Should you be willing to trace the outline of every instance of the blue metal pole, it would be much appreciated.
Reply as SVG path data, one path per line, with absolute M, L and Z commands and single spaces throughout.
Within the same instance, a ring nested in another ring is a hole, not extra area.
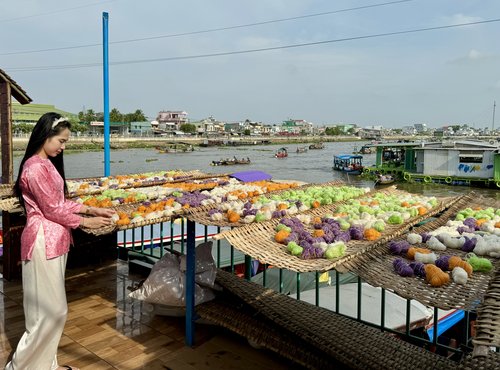
M 186 254 L 185 291 L 186 313 L 185 322 L 186 326 L 185 331 L 185 344 L 188 346 L 193 346 L 194 342 L 194 331 L 195 309 L 195 267 L 196 259 L 195 252 L 196 248 L 195 239 L 195 222 L 188 220 L 187 223 L 187 247 Z
M 110 176 L 110 135 L 109 112 L 109 80 L 108 35 L 108 13 L 103 11 L 103 79 L 104 107 L 103 111 L 104 115 L 104 176 Z

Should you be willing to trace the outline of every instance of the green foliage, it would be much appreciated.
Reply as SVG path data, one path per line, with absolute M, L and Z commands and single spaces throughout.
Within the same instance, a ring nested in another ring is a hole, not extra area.
M 116 108 L 113 108 L 110 112 L 110 122 L 139 122 L 148 121 L 144 113 L 141 109 L 136 109 L 135 112 L 123 114 Z M 98 121 L 100 122 L 104 121 L 104 116 L 103 112 L 95 112 L 91 109 L 89 109 L 85 112 L 78 112 L 78 119 L 82 122 L 89 124 L 94 121 Z
M 193 124 L 187 123 L 180 125 L 180 131 L 181 131 L 185 133 L 196 133 L 196 126 Z
M 340 127 L 336 126 L 334 127 L 327 127 L 325 130 L 325 134 L 329 136 L 336 136 L 341 135 L 343 134 L 343 130 Z
M 246 136 L 250 136 L 251 132 L 250 129 L 245 129 L 243 134 Z

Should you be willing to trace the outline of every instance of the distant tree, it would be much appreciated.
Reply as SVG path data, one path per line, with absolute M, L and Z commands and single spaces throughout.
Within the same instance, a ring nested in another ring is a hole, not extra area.
M 250 129 L 245 129 L 243 133 L 243 135 L 248 136 L 252 135 L 251 134 L 251 133 Z
M 336 126 L 334 127 L 327 127 L 325 130 L 325 134 L 331 136 L 336 136 L 344 134 L 340 127 Z
M 91 109 L 89 109 L 84 112 L 82 111 L 78 113 L 78 118 L 80 122 L 82 122 L 89 123 L 93 121 L 97 121 L 96 113 Z
M 118 109 L 114 108 L 110 111 L 109 116 L 110 122 L 123 122 L 123 115 Z
M 20 123 L 18 124 L 13 124 L 12 127 L 12 131 L 15 133 L 29 133 L 33 130 L 34 124 Z
M 181 131 L 185 133 L 196 133 L 196 126 L 193 124 L 187 123 L 180 125 L 180 131 Z
M 354 135 L 355 133 L 355 128 L 352 127 L 348 129 L 347 133 L 351 135 Z

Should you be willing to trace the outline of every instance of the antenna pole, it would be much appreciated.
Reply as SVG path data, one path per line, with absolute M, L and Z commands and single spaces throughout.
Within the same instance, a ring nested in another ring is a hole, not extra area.
M 495 128 L 495 115 L 496 105 L 496 101 L 494 101 L 493 110 L 492 126 L 492 134 Z

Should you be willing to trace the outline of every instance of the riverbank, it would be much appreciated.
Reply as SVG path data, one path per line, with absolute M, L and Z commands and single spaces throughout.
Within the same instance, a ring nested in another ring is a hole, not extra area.
M 337 136 L 333 137 L 313 136 L 286 136 L 278 137 L 260 136 L 258 137 L 245 137 L 237 138 L 217 137 L 208 139 L 208 146 L 226 146 L 230 147 L 262 145 L 276 145 L 278 144 L 287 145 L 312 143 L 320 141 L 327 142 L 350 142 L 367 141 L 354 136 Z M 207 138 L 199 137 L 110 137 L 110 149 L 138 149 L 159 148 L 164 147 L 168 144 L 177 142 L 188 143 L 194 146 L 207 146 Z M 70 140 L 66 145 L 66 150 L 70 151 L 87 151 L 102 150 L 104 147 L 104 138 L 100 137 L 80 136 L 72 136 Z M 28 142 L 28 137 L 15 137 L 13 140 L 13 147 L 14 151 L 24 151 Z
M 350 136 L 270 136 L 216 137 L 208 139 L 203 137 L 110 137 L 110 148 L 114 150 L 125 149 L 136 149 L 161 148 L 170 143 L 180 142 L 187 143 L 197 147 L 204 146 L 224 146 L 228 147 L 266 145 L 279 145 L 310 144 L 321 141 L 325 143 L 342 142 L 355 142 L 366 143 L 371 141 L 371 139 L 348 135 Z M 73 135 L 65 147 L 69 151 L 98 151 L 104 148 L 104 137 L 82 136 Z M 387 136 L 380 139 L 382 141 L 430 141 L 439 139 L 429 136 Z M 13 137 L 13 150 L 17 152 L 24 151 L 28 142 L 28 137 Z M 479 137 L 475 138 L 467 137 L 449 137 L 448 140 L 475 140 L 496 141 L 497 137 Z

